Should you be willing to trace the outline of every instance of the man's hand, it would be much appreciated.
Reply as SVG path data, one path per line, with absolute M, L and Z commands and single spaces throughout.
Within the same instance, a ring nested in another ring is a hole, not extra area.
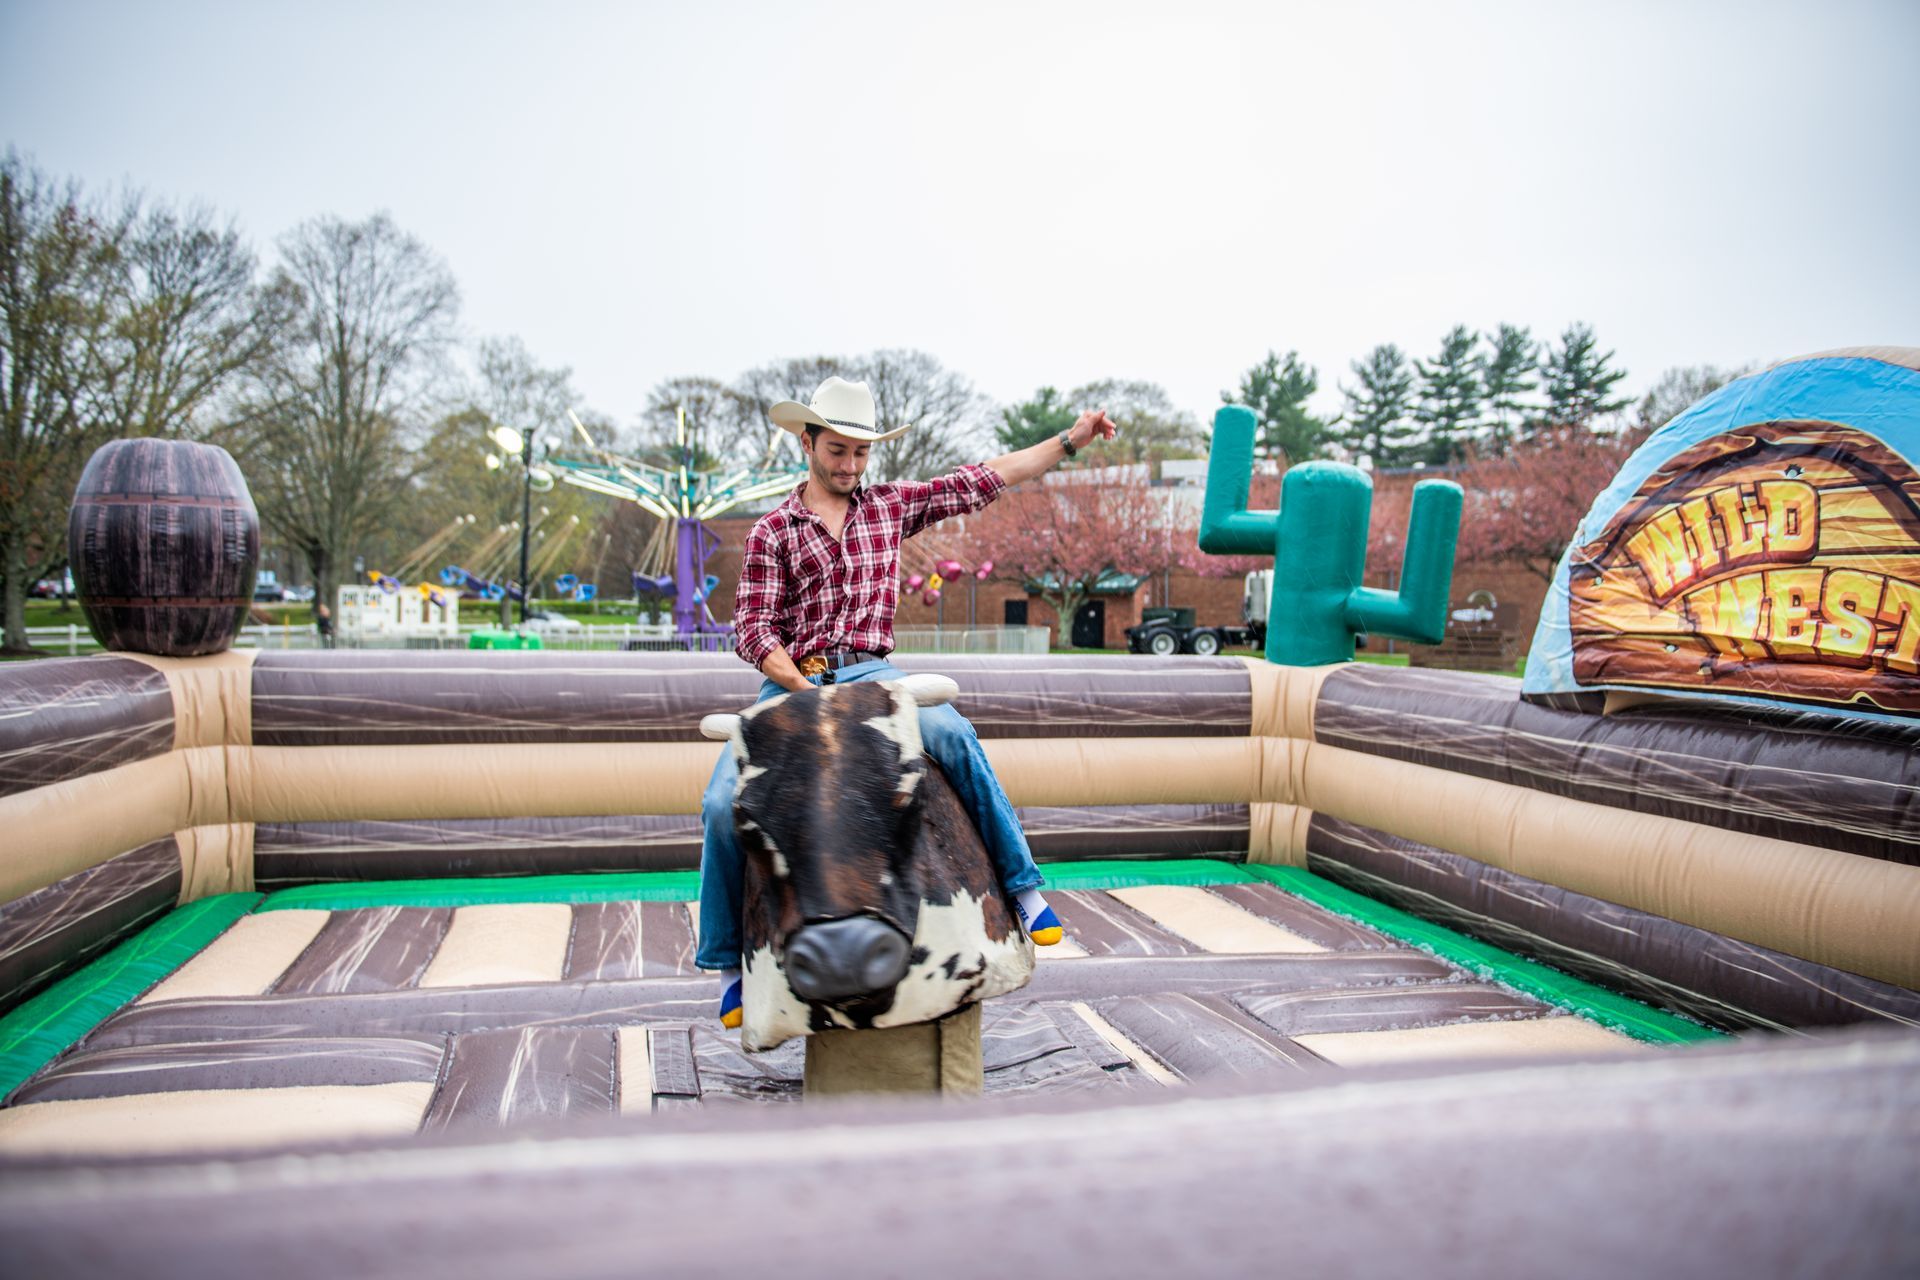
M 815 688 L 799 671 L 797 665 L 783 644 L 775 648 L 762 662 L 760 670 L 763 675 L 791 692 L 807 691 Z
M 1106 414 L 1103 408 L 1082 413 L 1068 433 L 1076 450 L 1086 448 L 1094 439 L 1109 440 L 1116 438 L 1117 426 Z

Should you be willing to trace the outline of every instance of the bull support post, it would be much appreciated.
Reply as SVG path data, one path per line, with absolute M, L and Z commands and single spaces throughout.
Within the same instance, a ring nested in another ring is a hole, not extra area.
M 892 1028 L 820 1031 L 807 1039 L 804 1076 L 805 1096 L 824 1097 L 857 1094 L 931 1094 L 976 1097 L 984 1090 L 980 1006 L 973 1003 L 938 1021 Z

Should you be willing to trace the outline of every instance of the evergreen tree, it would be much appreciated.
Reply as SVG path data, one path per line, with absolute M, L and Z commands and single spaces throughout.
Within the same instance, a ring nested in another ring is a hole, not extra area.
M 1419 452 L 1413 441 L 1418 429 L 1408 418 L 1412 399 L 1413 375 L 1401 350 L 1394 343 L 1376 346 L 1364 361 L 1353 361 L 1350 366 L 1358 381 L 1358 388 L 1341 387 L 1347 402 L 1345 442 L 1356 454 L 1366 454 L 1376 470 L 1408 464 Z
M 999 443 L 1008 453 L 1026 448 L 1056 436 L 1062 431 L 1072 427 L 1077 415 L 1070 402 L 1051 386 L 1040 388 L 1032 399 L 1001 410 L 1002 422 L 994 428 Z
M 1598 353 L 1596 340 L 1590 325 L 1575 323 L 1563 333 L 1558 349 L 1549 350 L 1541 364 L 1548 424 L 1591 428 L 1596 418 L 1625 409 L 1630 402 L 1627 397 L 1611 398 L 1612 390 L 1627 374 L 1610 366 L 1615 352 Z
M 1536 364 L 1536 347 L 1528 328 L 1501 323 L 1496 333 L 1488 336 L 1488 351 L 1480 357 L 1479 366 L 1488 423 L 1487 443 L 1492 453 L 1502 456 L 1509 451 L 1519 426 L 1528 419 L 1532 411 L 1524 396 L 1538 385 L 1531 376 Z
M 1444 337 L 1439 354 L 1431 364 L 1415 361 L 1420 380 L 1420 397 L 1414 416 L 1427 430 L 1423 457 L 1431 464 L 1444 465 L 1461 459 L 1478 428 L 1482 402 L 1482 389 L 1474 353 L 1479 335 L 1462 324 L 1454 326 Z
M 1243 375 L 1236 391 L 1221 393 L 1223 403 L 1246 405 L 1254 410 L 1260 422 L 1258 442 L 1269 454 L 1282 453 L 1291 463 L 1303 462 L 1322 455 L 1330 424 L 1308 411 L 1305 401 L 1318 389 L 1317 370 L 1301 362 L 1296 351 L 1290 350 L 1283 358 L 1270 351 L 1266 358 Z

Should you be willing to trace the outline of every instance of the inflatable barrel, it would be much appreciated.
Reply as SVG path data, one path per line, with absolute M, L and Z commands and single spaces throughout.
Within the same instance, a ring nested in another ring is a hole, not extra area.
M 82 473 L 69 519 L 69 549 L 78 597 L 92 633 L 108 649 L 188 658 L 226 650 L 245 621 L 252 600 L 260 543 L 257 511 L 234 458 L 218 446 L 163 439 L 109 441 L 94 453 Z

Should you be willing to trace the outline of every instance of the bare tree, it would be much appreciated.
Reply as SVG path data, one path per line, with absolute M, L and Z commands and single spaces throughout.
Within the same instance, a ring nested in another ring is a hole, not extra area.
M 534 466 L 540 469 L 549 453 L 577 448 L 578 442 L 568 412 L 577 399 L 568 367 L 542 367 L 517 337 L 486 339 L 477 348 L 479 384 L 472 402 L 484 421 L 480 429 L 468 428 L 439 443 L 455 460 L 448 474 L 463 480 L 454 490 L 488 523 L 521 521 L 524 511 L 533 522 L 534 538 L 584 522 L 590 529 L 605 505 L 577 488 L 558 484 L 529 504 L 524 488 L 526 476 L 516 461 L 502 458 L 498 467 L 484 467 L 485 428 L 505 424 L 534 438 Z M 539 559 L 530 560 L 531 591 L 540 592 Z M 518 558 L 510 558 L 512 580 L 519 580 Z M 575 561 L 556 562 L 559 571 L 571 570 Z M 567 540 L 577 553 L 585 541 Z M 446 477 L 435 476 L 444 491 Z M 503 598 L 502 616 L 505 620 L 507 603 Z
M 766 460 L 798 459 L 797 449 L 789 455 L 782 430 L 772 425 L 767 415 L 773 404 L 784 399 L 807 403 L 820 384 L 833 375 L 858 380 L 858 375 L 846 359 L 824 355 L 781 360 L 746 371 L 727 387 L 733 405 L 728 438 L 737 442 L 737 450 L 717 449 L 717 454 L 739 465 L 756 464 Z
M 904 435 L 874 446 L 872 468 L 879 480 L 920 479 L 944 472 L 961 463 L 983 460 L 993 452 L 990 405 L 963 375 L 943 367 L 935 357 L 920 351 L 891 349 L 878 351 L 851 362 L 853 379 L 866 382 L 874 394 L 878 424 L 887 429 L 910 422 L 914 427 Z
M 101 424 L 87 402 L 111 327 L 110 286 L 121 229 L 84 205 L 76 184 L 56 184 L 10 150 L 0 165 L 0 596 L 4 601 L 4 649 L 26 650 L 24 602 L 33 581 L 64 562 L 66 511 L 81 467 L 101 437 Z
M 307 222 L 283 239 L 277 286 L 296 288 L 298 301 L 288 339 L 260 381 L 258 399 L 233 436 L 266 524 L 308 560 L 321 599 L 329 598 L 346 561 L 406 503 L 425 456 L 413 450 L 424 415 L 427 389 L 448 344 L 459 300 L 453 278 L 439 258 L 381 214 L 356 224 L 329 217 Z
M 1165 389 L 1152 382 L 1106 378 L 1075 389 L 1067 396 L 1067 403 L 1076 414 L 1103 408 L 1119 429 L 1114 441 L 1096 443 L 1086 465 L 1095 467 L 1159 461 L 1170 458 L 1197 458 L 1206 456 L 1208 436 L 1193 416 L 1176 408 Z
M 1637 405 L 1636 424 L 1641 431 L 1649 432 L 1662 426 L 1698 401 L 1730 382 L 1753 372 L 1753 366 L 1749 365 L 1728 369 L 1707 364 L 1672 368 L 1664 371 Z
M 207 416 L 240 377 L 269 357 L 284 331 L 295 300 L 287 281 L 258 286 L 256 259 L 232 226 L 221 228 L 207 210 L 193 207 L 182 213 L 161 206 L 144 207 L 140 196 L 128 197 L 120 222 L 126 228 L 112 274 L 114 319 L 98 373 L 93 406 L 107 437 L 200 435 L 214 429 Z
M 747 463 L 765 451 L 770 427 L 762 415 L 759 426 L 744 439 L 742 429 L 746 411 L 740 400 L 719 380 L 698 376 L 670 378 L 654 387 L 640 416 L 636 440 L 629 452 L 660 467 L 678 466 L 681 453 L 677 437 L 680 412 L 685 412 L 694 449 L 696 471 Z
M 771 425 L 766 415 L 774 402 L 790 399 L 806 403 L 822 382 L 832 375 L 867 384 L 874 394 L 878 426 L 887 429 L 911 422 L 914 430 L 874 448 L 871 475 L 877 481 L 931 476 L 963 462 L 981 460 L 992 452 L 990 406 L 963 375 L 945 368 L 933 356 L 920 351 L 887 349 L 852 358 L 817 356 L 778 361 L 745 372 L 728 387 L 736 407 L 728 425 L 741 448 L 723 455 L 728 461 L 757 462 L 765 458 Z M 774 458 L 782 457 L 775 440 Z
M 562 441 L 573 433 L 566 414 L 577 398 L 571 383 L 570 367 L 547 368 L 540 365 L 518 337 L 483 339 L 477 347 L 479 386 L 472 405 L 486 413 L 494 423 Z
M 568 367 L 543 368 L 517 337 L 483 339 L 476 350 L 477 382 L 466 397 L 467 411 L 441 421 L 431 444 L 437 455 L 435 470 L 436 487 L 445 491 L 449 478 L 459 481 L 452 487 L 485 524 L 520 520 L 524 477 L 517 459 L 501 458 L 499 446 L 488 441 L 488 431 L 497 426 L 508 426 L 533 438 L 536 467 L 550 446 L 556 451 L 567 447 L 575 432 L 567 413 L 577 399 Z M 582 495 L 557 489 L 542 501 L 565 501 L 567 516 L 589 510 Z M 489 452 L 499 461 L 494 467 L 484 465 Z

